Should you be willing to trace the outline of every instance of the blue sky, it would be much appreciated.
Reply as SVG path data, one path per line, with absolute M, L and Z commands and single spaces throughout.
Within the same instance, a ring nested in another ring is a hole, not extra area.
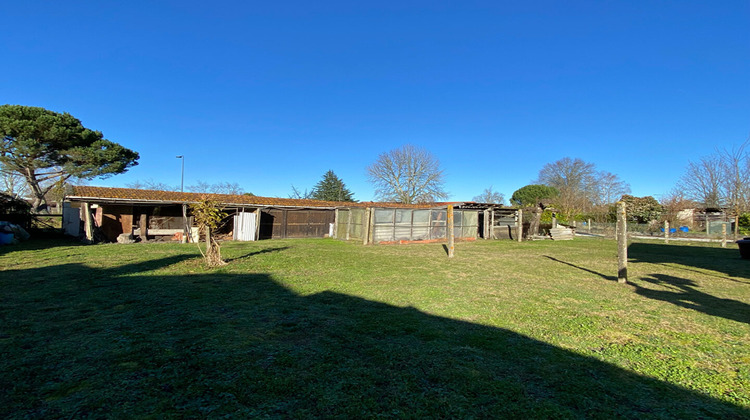
M 287 197 L 292 187 L 310 188 L 331 168 L 361 200 L 373 199 L 373 189 L 366 179 L 365 168 L 382 153 L 410 142 L 429 150 L 441 161 L 452 200 L 468 200 L 490 186 L 506 195 L 534 180 L 543 165 L 567 156 L 588 161 L 630 183 L 634 195 L 661 195 L 673 188 L 689 162 L 722 147 L 738 145 L 750 136 L 750 1 L 659 1 L 253 2 L 249 1 L 7 2 L 0 7 L 4 28 L 0 43 L 1 56 L 0 103 L 30 105 L 73 114 L 87 127 L 102 131 L 107 138 L 141 153 L 140 164 L 126 173 L 89 184 L 115 187 L 146 178 L 173 185 L 180 184 L 180 155 L 185 155 L 185 184 L 235 182 L 257 195 Z

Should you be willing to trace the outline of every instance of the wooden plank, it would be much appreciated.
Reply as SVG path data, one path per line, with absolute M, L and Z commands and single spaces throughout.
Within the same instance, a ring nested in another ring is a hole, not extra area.
M 184 233 L 184 229 L 147 229 L 147 235 L 154 236 L 169 236 L 173 235 L 177 233 Z M 133 231 L 133 235 L 141 235 L 141 230 L 142 229 L 138 228 Z

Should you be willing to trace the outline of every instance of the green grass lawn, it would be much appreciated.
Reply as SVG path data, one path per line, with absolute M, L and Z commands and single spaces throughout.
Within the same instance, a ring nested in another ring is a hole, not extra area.
M 726 249 L 698 244 L 632 243 L 629 249 L 630 285 L 617 284 L 616 243 L 606 240 L 580 238 L 565 242 L 482 241 L 456 244 L 456 258 L 449 261 L 441 245 L 368 246 L 331 240 L 281 240 L 224 244 L 223 253 L 230 264 L 217 270 L 205 269 L 195 245 L 151 244 L 81 246 L 71 242 L 32 241 L 0 250 L 0 418 L 165 417 L 336 417 L 463 418 L 494 417 L 565 418 L 750 418 L 750 261 L 741 260 L 735 244 Z

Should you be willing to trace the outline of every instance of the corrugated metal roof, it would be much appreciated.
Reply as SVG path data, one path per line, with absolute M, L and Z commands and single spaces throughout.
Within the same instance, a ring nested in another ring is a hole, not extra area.
M 247 195 L 234 195 L 151 190 L 85 186 L 74 186 L 73 194 L 67 197 L 71 201 L 107 202 L 143 204 L 172 204 L 195 203 L 207 197 L 226 206 L 271 207 L 335 208 L 340 207 L 363 207 L 420 208 L 428 208 L 443 207 L 449 204 L 459 205 L 464 203 L 427 203 L 410 205 L 398 203 L 370 202 L 338 202 L 302 199 L 263 197 Z

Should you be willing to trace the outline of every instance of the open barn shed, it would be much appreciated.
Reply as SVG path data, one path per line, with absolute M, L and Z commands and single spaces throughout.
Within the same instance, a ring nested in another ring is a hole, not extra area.
M 132 236 L 145 240 L 195 241 L 197 236 L 189 206 L 206 197 L 218 202 L 228 215 L 220 232 L 237 240 L 333 237 L 344 240 L 357 240 L 367 244 L 378 244 L 446 241 L 448 234 L 447 210 L 450 205 L 454 210 L 454 238 L 461 240 L 513 238 L 518 217 L 516 209 L 490 204 L 467 202 L 412 204 L 361 202 L 338 202 L 260 197 L 248 195 L 232 195 L 78 186 L 68 198 L 70 205 L 65 208 L 81 220 L 79 234 L 91 240 L 117 241 L 120 235 Z
M 360 240 L 364 243 L 378 244 L 433 242 L 441 242 L 446 240 L 448 234 L 447 225 L 447 207 L 452 206 L 454 210 L 454 238 L 458 240 L 497 239 L 516 239 L 517 209 L 503 207 L 499 205 L 469 202 L 454 202 L 452 203 L 431 203 L 407 205 L 395 203 L 356 203 L 336 210 L 335 235 L 336 239 L 353 240 Z
M 80 234 L 94 240 L 94 235 L 100 235 L 100 239 L 113 242 L 122 234 L 131 234 L 144 240 L 158 239 L 167 240 L 181 240 L 195 236 L 193 221 L 190 211 L 190 204 L 200 201 L 205 196 L 219 203 L 228 215 L 223 232 L 239 240 L 249 240 L 287 238 L 311 238 L 329 236 L 335 215 L 335 207 L 342 203 L 236 195 L 211 194 L 98 187 L 78 186 L 67 199 L 71 202 L 71 211 L 78 207 L 81 220 Z

